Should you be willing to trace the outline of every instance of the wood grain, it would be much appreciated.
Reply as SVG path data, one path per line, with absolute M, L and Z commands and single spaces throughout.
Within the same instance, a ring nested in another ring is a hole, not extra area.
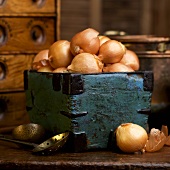
M 44 49 L 48 49 L 52 43 L 56 40 L 57 36 L 56 25 L 57 20 L 56 9 L 56 0 L 21 0 L 23 1 L 15 0 L 6 0 L 4 1 L 0 1 L 0 133 L 5 132 L 12 130 L 16 126 L 28 122 L 28 115 L 26 111 L 26 102 L 24 90 L 24 78 L 23 71 L 31 68 L 32 61 L 34 56 L 40 51 Z
M 23 92 L 17 92 L 13 93 L 6 93 L 0 94 L 0 130 L 1 132 L 6 130 L 7 131 L 7 128 L 4 127 L 13 127 L 22 124 L 27 123 L 29 122 L 29 118 L 27 113 L 26 110 L 26 100 L 25 93 Z M 9 128 L 8 128 L 9 131 L 11 129 Z
M 0 141 L 0 153 L 4 153 L 0 155 L 0 169 L 7 170 L 15 169 L 32 170 L 30 169 L 37 170 L 50 170 L 54 169 L 61 170 L 147 170 L 151 169 L 158 170 L 170 170 L 170 147 L 165 147 L 161 150 L 157 152 L 152 153 L 136 154 L 131 154 L 119 153 L 111 151 L 103 151 L 99 150 L 80 153 L 57 152 L 53 155 L 43 156 L 36 155 L 31 153 L 31 150 L 25 149 L 13 144 L 8 142 Z
M 48 13 L 55 13 L 55 0 L 43 0 L 45 1 L 40 0 L 35 1 L 33 0 L 21 0 L 23 1 L 15 0 L 6 0 L 2 6 L 0 6 L 0 15 L 4 15 L 4 13 L 9 15 L 12 16 L 17 14 L 21 14 L 22 15 L 28 13 L 28 14 L 33 13 L 43 13 L 41 14 Z M 42 1 L 42 3 L 38 3 L 41 2 Z
M 1 73 L 2 74 L 5 72 L 5 77 L 0 80 L 0 92 L 11 91 L 23 90 L 24 84 L 23 80 L 24 80 L 23 74 L 24 70 L 32 68 L 31 67 L 31 66 L 34 55 L 23 55 L 20 54 L 16 55 L 0 55 L 0 63 L 4 66 L 6 71 L 3 70 L 2 68 Z
M 16 52 L 25 53 L 39 52 L 37 51 L 48 48 L 54 42 L 56 38 L 55 37 L 56 32 L 55 31 L 55 19 L 50 17 L 46 17 L 42 18 L 43 17 L 26 18 L 22 17 L 20 18 L 0 18 L 0 25 L 5 28 L 5 39 L 4 43 L 0 43 L 0 53 L 4 53 L 8 52 L 12 53 Z

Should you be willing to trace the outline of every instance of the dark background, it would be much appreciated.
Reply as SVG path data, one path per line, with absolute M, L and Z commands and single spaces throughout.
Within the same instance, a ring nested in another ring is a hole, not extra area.
M 96 28 L 100 33 L 102 33 L 108 30 L 119 30 L 127 32 L 129 34 L 149 34 L 161 36 L 169 36 L 170 34 L 169 30 L 170 24 L 170 9 L 169 11 L 170 4 L 170 0 L 70 0 L 61 0 L 61 39 L 69 39 L 76 33 L 88 27 Z

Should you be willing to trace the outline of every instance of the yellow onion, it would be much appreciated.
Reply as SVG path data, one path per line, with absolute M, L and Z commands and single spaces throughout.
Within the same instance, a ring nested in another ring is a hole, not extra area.
M 125 65 L 121 63 L 114 63 L 116 64 L 111 64 L 107 65 L 104 67 L 103 68 L 103 72 L 134 72 L 134 70 L 132 68 Z
M 126 48 L 125 47 L 121 42 L 114 40 L 109 40 L 107 41 L 100 46 L 99 53 L 98 55 L 100 59 L 101 59 L 103 63 L 108 64 L 116 63 L 120 61 L 125 53 L 126 52 Z
M 165 144 L 167 139 L 164 133 L 158 129 L 152 128 L 149 134 L 149 138 L 146 143 L 145 150 L 147 152 L 155 152 L 160 150 Z
M 129 66 L 134 70 L 139 70 L 139 65 L 140 67 L 139 63 L 139 59 L 135 52 L 134 52 L 130 50 L 126 50 L 126 52 L 120 62 L 121 63 L 125 65 Z
M 70 49 L 72 53 L 74 56 L 81 53 L 85 52 L 86 53 L 96 54 L 98 52 L 100 45 L 100 41 L 98 37 L 99 32 L 91 28 L 87 28 L 89 29 L 86 29 L 74 35 L 71 40 Z
M 32 67 L 33 70 L 37 70 L 41 67 L 49 65 L 48 56 L 48 54 L 49 50 L 47 49 L 43 50 L 42 50 L 38 53 L 36 55 L 33 60 Z
M 148 138 L 148 136 L 146 130 L 142 127 L 136 124 L 130 123 L 126 123 L 119 125 L 115 132 L 116 134 L 116 138 L 117 146 L 124 152 L 128 153 L 132 153 L 136 152 L 141 151 L 143 150 Z
M 53 73 L 64 73 L 68 72 L 66 67 L 60 67 L 54 70 L 53 69 Z
M 73 58 L 73 56 L 70 50 L 70 42 L 66 40 L 59 40 L 57 41 L 50 46 L 49 51 L 49 55 L 48 53 L 49 58 L 49 62 L 51 66 L 55 69 L 61 67 L 67 67 L 71 62 Z
M 103 64 L 98 58 L 96 55 L 88 53 L 83 53 L 76 55 L 72 61 L 71 65 L 68 66 L 67 69 L 72 72 L 87 73 L 97 73 L 102 72 Z
M 103 35 L 99 35 L 101 36 L 98 36 L 100 41 L 100 46 L 104 43 L 109 40 L 112 40 L 108 37 Z
M 53 72 L 53 68 L 50 66 L 44 66 L 40 68 L 36 71 L 39 72 Z

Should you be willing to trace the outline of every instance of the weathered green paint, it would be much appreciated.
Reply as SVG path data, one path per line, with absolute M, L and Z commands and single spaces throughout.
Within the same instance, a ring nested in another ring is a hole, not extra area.
M 152 96 L 151 87 L 153 86 L 152 73 L 146 74 L 146 72 L 128 73 L 83 74 L 57 73 L 39 73 L 31 71 L 25 71 L 25 89 L 27 101 L 27 110 L 29 114 L 31 122 L 40 124 L 54 134 L 69 131 L 73 132 L 75 134 L 85 134 L 87 139 L 87 149 L 94 148 L 107 148 L 110 131 L 114 131 L 120 124 L 130 122 L 138 124 L 147 129 L 148 114 L 142 114 L 151 109 L 151 94 Z M 74 79 L 77 79 L 78 75 L 79 86 L 77 87 L 81 90 L 75 91 L 76 85 Z M 57 81 L 53 80 L 57 77 Z M 148 77 L 146 76 L 152 74 Z

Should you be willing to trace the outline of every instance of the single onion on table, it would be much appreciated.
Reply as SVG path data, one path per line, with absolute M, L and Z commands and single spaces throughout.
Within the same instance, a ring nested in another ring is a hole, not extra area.
M 136 124 L 130 123 L 126 123 L 119 125 L 115 132 L 116 136 L 116 138 L 117 146 L 124 152 L 128 153 L 132 153 L 136 152 L 141 151 L 143 150 L 148 139 L 148 136 L 146 130 L 142 127 Z

